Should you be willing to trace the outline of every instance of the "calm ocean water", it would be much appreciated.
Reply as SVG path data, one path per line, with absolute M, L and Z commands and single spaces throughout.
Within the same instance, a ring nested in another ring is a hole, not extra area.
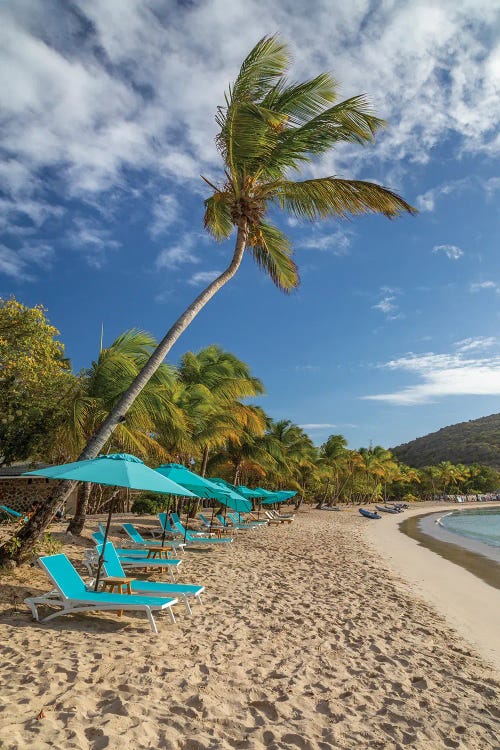
M 442 527 L 459 535 L 477 540 L 491 546 L 500 547 L 500 508 L 483 508 L 481 509 L 467 510 L 454 512 L 441 518 L 441 523 Z

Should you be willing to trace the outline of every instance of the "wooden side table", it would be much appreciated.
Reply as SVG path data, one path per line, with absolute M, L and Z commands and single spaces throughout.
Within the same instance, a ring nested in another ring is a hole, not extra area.
M 168 553 L 170 548 L 158 546 L 149 546 L 144 548 L 148 550 L 147 558 L 152 559 L 168 559 Z
M 101 592 L 106 592 L 132 595 L 131 583 L 135 578 L 123 577 L 108 577 L 101 579 Z M 122 616 L 124 610 L 120 610 L 117 616 Z

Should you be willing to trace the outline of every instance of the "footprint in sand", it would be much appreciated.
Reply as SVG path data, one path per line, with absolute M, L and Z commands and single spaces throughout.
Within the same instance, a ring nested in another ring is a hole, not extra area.
M 270 721 L 277 721 L 279 717 L 279 714 L 274 704 L 268 701 L 264 700 L 258 700 L 250 702 L 250 706 L 254 708 L 258 711 L 264 714 L 265 717 Z
M 103 750 L 109 746 L 109 738 L 105 736 L 103 730 L 94 728 L 90 728 L 85 730 L 85 735 L 88 741 L 91 743 L 93 750 Z
M 427 682 L 425 678 L 421 676 L 414 676 L 411 678 L 412 686 L 420 690 L 423 690 L 427 688 Z
M 284 743 L 284 747 L 297 747 L 302 749 L 300 750 L 312 750 L 312 745 L 310 741 L 297 734 L 293 733 L 288 733 L 283 735 L 280 742 Z

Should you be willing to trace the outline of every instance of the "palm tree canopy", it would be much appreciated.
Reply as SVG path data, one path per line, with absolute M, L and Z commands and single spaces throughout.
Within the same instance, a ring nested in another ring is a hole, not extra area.
M 98 360 L 87 370 L 79 374 L 78 386 L 68 399 L 66 424 L 59 437 L 71 456 L 77 455 L 85 441 L 105 418 L 114 404 L 144 365 L 157 343 L 152 335 L 144 331 L 131 329 L 118 336 L 110 346 L 101 350 Z M 171 395 L 175 380 L 175 372 L 163 363 L 142 391 L 129 411 L 126 420 L 118 425 L 108 446 L 113 449 L 139 453 L 143 457 L 150 455 L 160 459 L 169 458 L 154 436 L 156 424 L 163 418 L 177 423 L 183 417 L 172 401 Z
M 291 60 L 287 46 L 276 36 L 262 38 L 246 58 L 234 83 L 225 95 L 225 105 L 218 108 L 216 119 L 219 129 L 217 145 L 224 162 L 225 179 L 218 187 L 206 180 L 214 189 L 214 194 L 205 201 L 204 225 L 217 240 L 227 239 L 235 226 L 246 231 L 246 242 L 256 262 L 266 271 L 277 286 L 285 292 L 290 291 L 300 283 L 297 268 L 292 258 L 292 247 L 286 235 L 268 219 L 268 210 L 274 206 L 287 211 L 299 219 L 315 220 L 321 218 L 349 216 L 372 212 L 392 218 L 405 212 L 416 213 L 415 209 L 393 191 L 371 182 L 345 179 L 335 176 L 299 181 L 289 180 L 289 174 L 341 143 L 364 144 L 373 141 L 375 133 L 385 123 L 374 115 L 366 97 L 361 95 L 337 102 L 337 83 L 327 72 L 301 83 L 290 82 L 286 76 Z

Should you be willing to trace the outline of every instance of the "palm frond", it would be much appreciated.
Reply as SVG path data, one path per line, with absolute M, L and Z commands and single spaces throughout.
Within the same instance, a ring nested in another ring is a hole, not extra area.
M 275 190 L 275 199 L 281 207 L 301 219 L 315 220 L 332 216 L 346 217 L 350 215 L 358 215 L 372 212 L 382 214 L 389 218 L 393 218 L 405 212 L 416 214 L 417 210 L 396 193 L 375 183 L 357 180 L 347 180 L 334 177 L 327 177 L 298 182 L 282 181 Z
M 369 102 L 363 94 L 341 102 L 319 113 L 300 126 L 287 128 L 279 134 L 275 147 L 266 159 L 252 166 L 263 177 L 270 179 L 279 179 L 288 169 L 299 169 L 302 164 L 310 162 L 312 158 L 328 151 L 341 142 L 361 144 L 372 141 L 377 130 L 385 125 L 384 121 L 374 116 Z
M 228 97 L 228 102 L 247 100 L 257 101 L 263 98 L 275 83 L 285 72 L 290 63 L 291 59 L 287 45 L 279 40 L 277 35 L 263 37 L 254 47 L 242 63 L 239 73 Z
M 217 241 L 221 241 L 227 239 L 230 235 L 234 227 L 233 221 L 231 215 L 231 196 L 226 192 L 217 191 L 204 202 L 205 208 L 205 212 L 203 221 L 204 226 Z
M 266 270 L 274 283 L 279 289 L 285 292 L 289 292 L 298 286 L 300 281 L 297 267 L 291 257 L 292 250 L 291 245 L 286 235 L 275 226 L 262 221 L 249 239 L 248 243 L 254 258 L 259 266 Z
M 262 101 L 262 106 L 288 116 L 290 122 L 299 125 L 320 114 L 335 101 L 337 84 L 330 73 L 324 73 L 301 83 L 289 84 L 285 78 L 280 79 L 273 88 Z
M 269 152 L 274 146 L 274 134 L 280 114 L 258 105 L 285 72 L 290 61 L 290 57 L 286 45 L 278 40 L 277 36 L 268 36 L 261 39 L 255 46 L 244 61 L 234 84 L 225 96 L 226 106 L 218 108 L 216 118 L 220 131 L 216 139 L 217 146 L 228 166 L 233 179 L 243 171 L 245 160 L 254 159 Z
M 279 133 L 281 118 L 251 102 L 235 102 L 217 123 L 222 127 L 216 140 L 218 149 L 228 166 L 235 187 L 235 181 L 246 173 L 251 174 L 250 164 L 263 159 L 268 159 L 277 145 Z

